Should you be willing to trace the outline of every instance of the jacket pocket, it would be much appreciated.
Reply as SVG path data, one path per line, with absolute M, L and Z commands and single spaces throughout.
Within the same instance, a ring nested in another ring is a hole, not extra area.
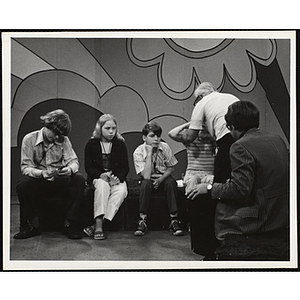
M 237 210 L 234 215 L 238 216 L 242 218 L 258 218 L 259 213 L 259 209 L 256 207 L 242 207 Z

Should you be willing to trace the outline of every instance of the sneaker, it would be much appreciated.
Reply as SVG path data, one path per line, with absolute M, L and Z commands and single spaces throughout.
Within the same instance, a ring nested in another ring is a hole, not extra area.
M 138 225 L 137 229 L 134 233 L 135 236 L 142 236 L 146 233 L 147 229 L 146 221 L 141 219 L 141 220 L 138 221 Z
M 169 226 L 169 230 L 172 231 L 173 235 L 176 236 L 182 236 L 183 234 L 182 228 L 181 230 L 179 223 L 180 224 L 178 220 L 177 219 L 173 219 L 175 220 L 172 220 Z

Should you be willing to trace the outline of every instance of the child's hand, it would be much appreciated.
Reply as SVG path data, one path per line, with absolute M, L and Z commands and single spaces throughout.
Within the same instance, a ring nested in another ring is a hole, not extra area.
M 100 176 L 100 180 L 101 179 L 109 183 L 110 182 L 110 178 L 111 172 L 105 172 L 104 174 L 103 172 Z
M 49 170 L 42 170 L 42 173 L 41 174 L 43 178 L 47 180 L 51 178 L 56 174 L 57 170 L 51 170 L 53 171 Z
M 146 144 L 145 147 L 147 155 L 150 155 L 148 156 L 152 155 L 152 148 L 153 150 L 152 146 Z
M 153 187 L 156 191 L 159 187 L 161 182 L 162 182 L 161 178 L 160 178 L 153 180 Z
M 72 172 L 72 171 L 70 167 L 64 167 L 62 168 L 57 170 L 57 171 L 56 175 L 59 176 L 71 176 Z
M 112 174 L 110 175 L 110 179 L 109 183 L 111 187 L 112 186 L 116 185 L 120 183 L 120 179 L 116 176 Z

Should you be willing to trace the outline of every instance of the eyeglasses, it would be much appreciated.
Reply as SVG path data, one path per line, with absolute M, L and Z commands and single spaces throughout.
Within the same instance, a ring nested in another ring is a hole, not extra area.
M 228 124 L 226 124 L 227 129 L 231 131 L 232 130 L 232 126 Z

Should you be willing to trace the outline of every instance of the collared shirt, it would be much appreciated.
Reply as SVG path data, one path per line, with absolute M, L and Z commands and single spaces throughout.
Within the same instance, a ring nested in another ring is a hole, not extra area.
M 37 178 L 41 178 L 42 170 L 54 170 L 58 168 L 67 166 L 71 168 L 73 173 L 78 172 L 79 168 L 79 164 L 78 159 L 73 149 L 69 138 L 65 136 L 63 143 L 56 142 L 52 143 L 47 147 L 44 141 L 43 136 L 43 128 L 39 130 L 29 133 L 23 138 L 21 150 L 21 170 L 22 174 Z
M 153 155 L 153 159 L 152 162 L 153 162 L 155 166 L 155 170 L 152 171 L 152 173 L 163 174 L 166 170 L 168 167 L 172 167 L 176 165 L 178 162 L 168 144 L 164 142 L 160 142 L 158 147 L 158 151 L 157 154 Z M 134 163 L 135 167 L 136 173 L 139 174 L 143 171 L 146 163 L 146 159 L 147 153 L 145 147 L 146 143 L 144 143 L 139 146 L 136 149 L 133 154 Z
M 233 95 L 229 94 L 222 93 L 214 92 L 210 94 L 203 97 L 196 105 L 192 113 L 189 129 L 201 130 L 203 123 L 206 124 L 208 132 L 214 137 L 218 140 L 226 134 L 230 132 L 226 127 L 225 115 L 228 109 L 228 106 L 237 101 L 239 101 L 239 99 Z

